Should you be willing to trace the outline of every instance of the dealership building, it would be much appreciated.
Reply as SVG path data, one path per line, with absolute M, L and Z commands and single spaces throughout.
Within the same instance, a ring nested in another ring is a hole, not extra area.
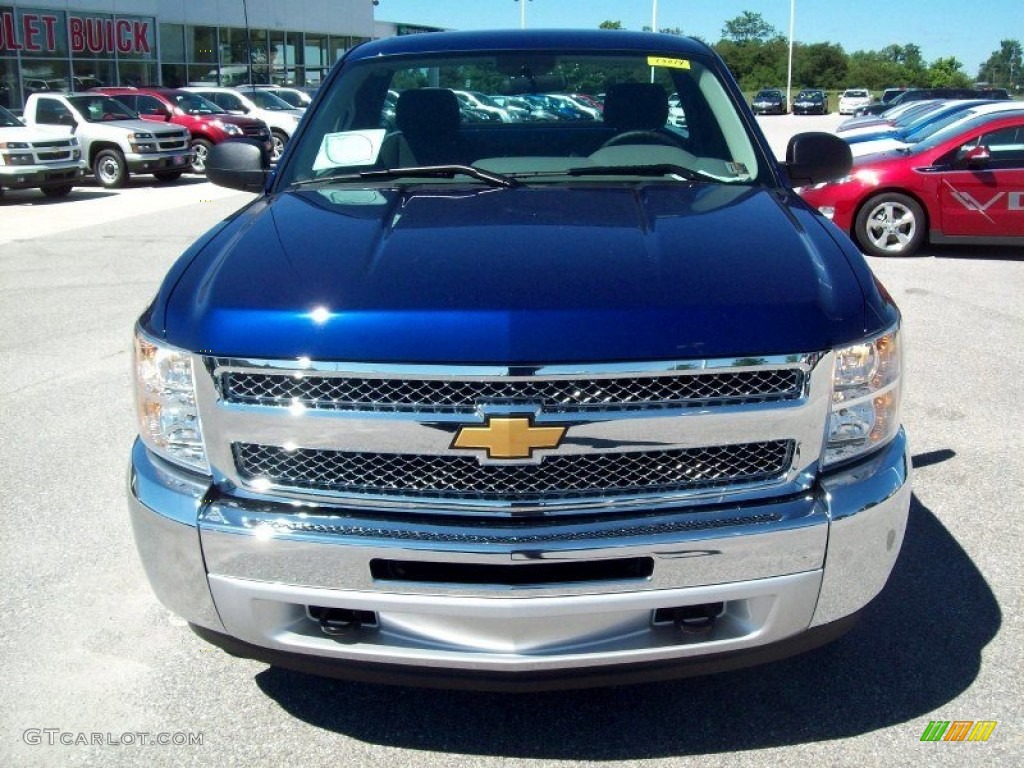
M 36 0 L 32 2 L 0 2 L 0 105 L 20 109 L 29 93 L 47 90 L 79 90 L 98 85 L 144 85 L 231 84 L 259 82 L 316 86 L 346 49 L 373 37 L 430 30 L 426 28 L 374 22 L 374 0 L 115 0 Z

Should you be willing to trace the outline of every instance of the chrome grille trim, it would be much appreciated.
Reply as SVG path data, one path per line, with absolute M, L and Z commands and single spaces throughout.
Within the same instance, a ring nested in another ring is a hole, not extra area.
M 537 464 L 504 465 L 482 464 L 473 456 L 430 456 L 403 454 L 377 454 L 309 449 L 291 449 L 238 442 L 232 447 L 241 477 L 251 483 L 268 484 L 268 489 L 309 489 L 344 495 L 361 494 L 383 494 L 394 497 L 456 498 L 492 501 L 534 502 L 543 499 L 606 496 L 633 493 L 662 493 L 756 483 L 778 479 L 790 467 L 795 442 L 785 440 L 676 450 L 564 455 L 554 455 Z
M 340 504 L 372 514 L 499 518 L 526 515 L 633 514 L 686 506 L 693 508 L 723 503 L 738 503 L 803 493 L 812 487 L 825 434 L 831 396 L 832 353 L 825 352 L 754 358 L 531 366 L 471 365 L 415 365 L 210 357 L 193 355 L 200 418 L 214 483 L 229 496 L 289 503 Z M 788 463 L 778 474 L 756 480 L 619 490 L 595 489 L 590 494 L 536 494 L 528 500 L 498 496 L 397 494 L 380 490 L 357 492 L 279 485 L 261 481 L 236 464 L 235 444 L 249 444 L 309 451 L 471 459 L 474 469 L 513 464 L 515 473 L 558 457 L 600 456 L 647 451 L 684 451 L 708 447 L 784 440 L 793 447 Z M 552 410 L 537 402 L 480 403 L 471 414 L 442 407 L 431 411 L 318 409 L 298 403 L 275 407 L 227 401 L 221 388 L 225 372 L 296 376 L 421 382 L 469 382 L 472 386 L 510 381 L 540 388 L 567 380 L 605 383 L 615 379 L 645 380 L 766 370 L 797 370 L 801 384 L 798 396 L 765 402 L 725 401 L 714 403 L 660 401 L 635 407 Z M 560 448 L 538 450 L 532 459 L 504 462 L 487 458 L 482 451 L 452 449 L 453 438 L 460 426 L 484 425 L 490 417 L 511 411 L 529 416 L 534 423 L 568 427 Z
M 615 378 L 495 378 L 490 380 L 430 379 L 410 379 L 312 374 L 301 371 L 282 373 L 228 370 L 221 373 L 218 382 L 223 399 L 229 403 L 275 407 L 302 407 L 320 410 L 474 413 L 481 404 L 538 404 L 548 413 L 566 413 L 586 411 L 646 410 L 650 409 L 785 401 L 802 396 L 805 375 L 799 368 L 762 368 L 744 371 L 706 372 Z

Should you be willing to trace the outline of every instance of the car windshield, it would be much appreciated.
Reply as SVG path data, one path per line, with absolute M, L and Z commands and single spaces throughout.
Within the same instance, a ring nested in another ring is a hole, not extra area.
M 112 97 L 96 95 L 80 95 L 67 97 L 69 101 L 87 122 L 99 122 L 138 119 L 138 115 L 123 103 Z
M 223 114 L 227 112 L 211 101 L 195 93 L 182 92 L 174 94 L 172 98 L 176 105 L 188 114 L 192 115 Z
M 974 117 L 979 113 L 977 107 L 953 112 L 940 119 L 919 128 L 911 134 L 907 135 L 904 140 L 910 144 L 919 144 L 936 135 L 948 135 L 943 133 L 952 126 L 957 126 L 952 130 L 959 130 Z
M 654 180 L 665 183 L 768 183 L 770 173 L 727 88 L 709 62 L 653 52 L 640 54 L 594 52 L 563 54 L 521 52 L 504 54 L 425 54 L 416 58 L 371 57 L 345 66 L 303 132 L 296 137 L 285 165 L 278 170 L 279 184 L 365 181 L 370 178 L 391 183 L 490 183 L 479 171 L 524 183 L 617 183 Z M 549 104 L 548 111 L 518 112 L 481 120 L 455 93 L 468 87 L 475 93 L 525 96 L 539 104 Z M 604 95 L 604 111 L 597 117 L 574 110 L 551 108 L 551 94 L 567 92 Z M 684 127 L 669 121 L 669 96 L 676 96 L 688 117 Z M 403 177 L 401 169 L 417 170 Z M 458 171 L 473 165 L 473 173 Z
M 763 90 L 758 93 L 756 97 L 758 99 L 772 99 L 779 98 L 781 94 L 779 91 L 767 90 Z
M 292 105 L 266 90 L 255 89 L 255 90 L 245 92 L 245 95 L 260 108 L 273 111 L 292 110 Z
M 14 115 L 2 107 L 0 107 L 0 127 L 22 127 L 23 125 Z
M 863 90 L 847 90 L 843 95 L 848 98 L 866 98 L 869 94 Z
M 821 101 L 823 97 L 820 91 L 801 91 L 796 98 L 809 101 Z
M 994 114 L 976 114 L 976 109 L 956 114 L 956 120 L 943 124 L 926 137 L 922 137 L 907 150 L 909 153 L 916 154 L 928 151 L 944 143 L 957 135 L 970 133 L 996 118 L 1021 113 L 1009 112 Z

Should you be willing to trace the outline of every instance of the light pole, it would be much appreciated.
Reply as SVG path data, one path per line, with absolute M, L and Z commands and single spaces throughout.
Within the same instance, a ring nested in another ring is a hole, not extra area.
M 657 18 L 658 2 L 657 0 L 652 0 L 652 16 L 651 31 L 655 33 L 658 32 Z
M 790 0 L 790 13 L 789 36 L 787 85 L 786 98 L 786 107 L 788 111 L 791 107 L 792 102 L 791 100 L 793 57 L 795 18 L 795 0 Z
M 529 0 L 514 0 L 520 4 L 520 28 L 525 30 L 526 26 L 526 2 Z

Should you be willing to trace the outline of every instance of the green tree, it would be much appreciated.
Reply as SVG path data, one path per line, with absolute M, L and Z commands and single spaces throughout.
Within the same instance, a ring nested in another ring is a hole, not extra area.
M 621 21 L 615 20 L 605 20 L 600 23 L 599 28 L 602 29 L 612 29 L 619 30 L 623 29 Z
M 725 22 L 722 31 L 723 39 L 738 43 L 765 42 L 779 34 L 773 26 L 766 22 L 761 14 L 748 11 L 744 11 L 738 16 Z
M 806 87 L 819 87 L 831 90 L 843 87 L 847 81 L 848 58 L 841 45 L 830 43 L 815 43 L 810 45 L 798 44 L 794 45 L 794 83 Z
M 978 72 L 977 79 L 989 83 L 994 86 L 1007 87 L 1019 92 L 1024 84 L 1024 62 L 1022 62 L 1022 43 L 1016 39 L 1000 40 L 1000 48 L 992 53 L 986 62 L 981 65 Z
M 963 71 L 963 65 L 955 57 L 939 58 L 932 62 L 928 69 L 927 74 L 930 87 L 967 87 L 971 86 L 971 80 Z

